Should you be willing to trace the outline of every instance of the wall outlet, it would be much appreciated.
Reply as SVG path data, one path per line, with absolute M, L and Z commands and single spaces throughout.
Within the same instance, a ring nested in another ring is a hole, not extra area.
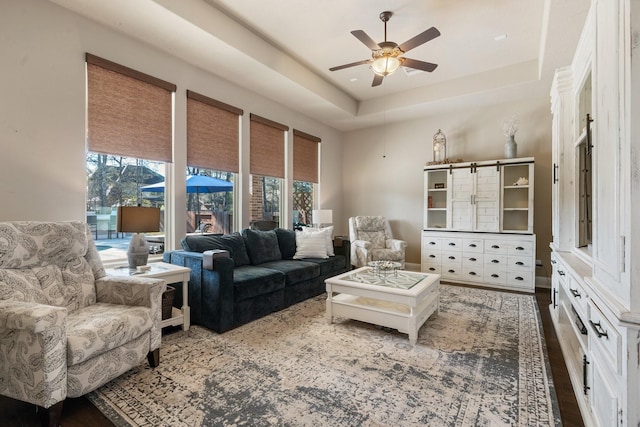
M 538 259 L 536 261 L 536 268 L 542 267 L 543 265 L 542 266 L 542 261 Z

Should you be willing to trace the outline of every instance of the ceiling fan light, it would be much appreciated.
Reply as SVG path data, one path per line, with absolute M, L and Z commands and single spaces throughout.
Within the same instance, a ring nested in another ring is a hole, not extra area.
M 382 56 L 377 58 L 372 62 L 371 66 L 374 72 L 379 75 L 383 76 L 387 76 L 391 74 L 397 70 L 401 64 L 399 58 L 392 56 Z

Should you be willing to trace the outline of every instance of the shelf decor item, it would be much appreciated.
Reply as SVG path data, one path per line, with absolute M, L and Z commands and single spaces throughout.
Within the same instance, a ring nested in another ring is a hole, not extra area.
M 433 162 L 437 163 L 441 163 L 445 161 L 446 157 L 446 138 L 440 128 L 433 138 Z
M 509 119 L 503 122 L 503 128 L 505 136 L 507 136 L 507 141 L 504 148 L 504 158 L 506 159 L 517 158 L 517 145 L 515 141 L 515 135 L 518 130 L 519 120 L 517 116 L 514 116 Z

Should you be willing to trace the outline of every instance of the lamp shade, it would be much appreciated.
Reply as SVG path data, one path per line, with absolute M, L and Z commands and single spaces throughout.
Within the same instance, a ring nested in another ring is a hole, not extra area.
M 384 76 L 390 75 L 398 69 L 400 65 L 400 61 L 397 57 L 393 56 L 382 56 L 377 58 L 372 62 L 371 66 L 374 72 L 379 75 Z
M 131 206 L 119 206 L 117 209 L 117 231 L 120 232 L 136 233 L 155 232 L 160 231 L 160 208 Z
M 333 224 L 332 213 L 332 209 L 321 209 L 319 210 L 312 210 L 312 222 L 315 224 Z

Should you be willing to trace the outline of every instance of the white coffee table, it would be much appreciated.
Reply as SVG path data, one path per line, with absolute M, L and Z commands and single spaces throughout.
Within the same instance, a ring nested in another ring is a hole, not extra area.
M 326 314 L 328 320 L 331 324 L 334 317 L 342 317 L 396 329 L 401 332 L 409 335 L 409 339 L 412 346 L 416 344 L 419 329 L 433 313 L 439 313 L 439 291 L 440 275 L 398 270 L 393 275 L 381 276 L 375 273 L 371 267 L 363 267 L 325 280 L 327 293 Z
M 188 304 L 188 282 L 190 278 L 190 268 L 163 262 L 152 262 L 147 265 L 151 268 L 146 271 L 140 271 L 132 270 L 127 267 L 105 269 L 107 275 L 122 276 L 134 276 L 158 278 L 164 279 L 167 284 L 182 282 L 182 286 L 183 304 L 181 310 L 172 306 L 172 313 L 170 318 L 161 321 L 161 327 L 182 325 L 183 330 L 188 330 L 190 325 L 190 308 Z

